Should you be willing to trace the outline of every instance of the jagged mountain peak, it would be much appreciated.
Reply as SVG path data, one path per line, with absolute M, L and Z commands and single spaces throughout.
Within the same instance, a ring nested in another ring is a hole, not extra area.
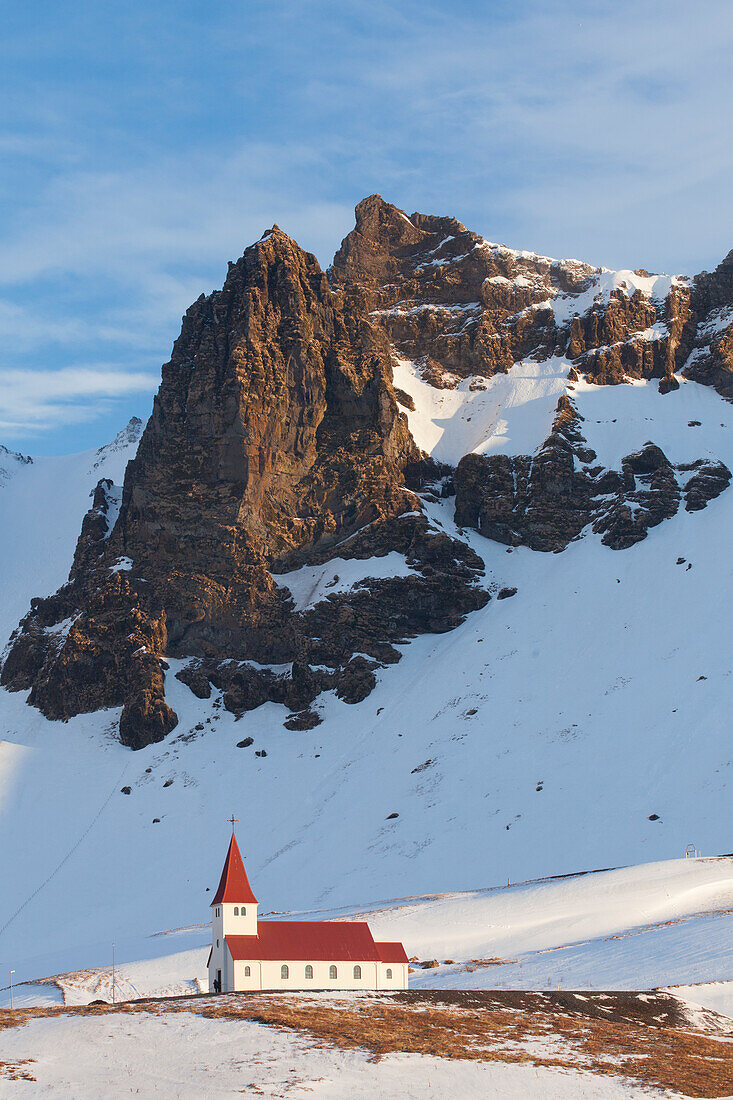
M 80 536 L 68 585 L 33 607 L 15 637 L 1 674 L 5 686 L 31 690 L 29 700 L 51 718 L 121 704 L 120 735 L 133 748 L 164 738 L 177 721 L 166 701 L 160 661 L 166 656 L 195 659 L 181 677 L 195 692 L 210 692 L 212 682 L 223 688 L 226 705 L 241 712 L 272 698 L 304 711 L 329 687 L 354 703 L 374 687 L 377 663 L 400 659 L 393 643 L 425 631 L 450 629 L 490 597 L 477 584 L 483 562 L 461 543 L 431 528 L 419 501 L 405 484 L 406 471 L 420 459 L 393 392 L 389 346 L 380 328 L 371 324 L 357 297 L 333 291 L 315 259 L 279 230 L 272 230 L 230 266 L 222 289 L 195 302 L 186 314 L 134 460 L 128 464 L 121 501 L 108 481 L 100 482 Z M 332 559 L 361 560 L 389 556 L 398 563 L 388 578 L 303 608 L 291 599 L 290 572 L 317 567 Z M 319 721 L 312 710 L 296 723 Z M 245 662 L 278 667 L 253 671 Z
M 452 219 L 403 212 L 374 194 L 357 206 L 355 227 L 340 246 L 328 279 L 315 258 L 275 225 L 230 265 L 222 288 L 198 299 L 186 313 L 135 457 L 128 465 L 122 492 L 107 477 L 99 483 L 81 532 L 68 582 L 55 595 L 35 602 L 13 639 L 1 679 L 54 719 L 105 706 L 121 706 L 120 737 L 135 748 L 163 738 L 177 722 L 165 696 L 162 660 L 189 659 L 179 678 L 201 697 L 217 686 L 229 708 L 241 713 L 270 699 L 293 707 L 292 728 L 307 728 L 320 720 L 312 706 L 324 690 L 356 703 L 373 689 L 377 665 L 400 659 L 396 644 L 420 633 L 450 630 L 489 599 L 480 556 L 430 520 L 416 490 L 457 495 L 455 513 L 463 524 L 508 545 L 559 551 L 592 528 L 612 548 L 631 547 L 681 507 L 698 511 L 727 488 L 730 470 L 713 452 L 671 452 L 644 427 L 644 437 L 601 461 L 591 420 L 570 401 L 598 384 L 657 378 L 661 395 L 680 388 L 676 372 L 697 332 L 700 309 L 685 282 L 640 271 L 609 271 L 490 243 Z M 506 407 L 537 407 L 528 448 L 494 455 L 504 414 Z M 110 446 L 128 446 L 142 428 L 138 420 Z M 433 444 L 450 430 L 455 444 L 441 457 Z M 337 562 L 330 593 L 322 592 L 323 568 Z

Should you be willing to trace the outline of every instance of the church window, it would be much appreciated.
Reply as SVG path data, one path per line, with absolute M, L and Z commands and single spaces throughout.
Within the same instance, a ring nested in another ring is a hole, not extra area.
M 250 966 L 246 965 L 244 969 L 244 976 L 246 977 L 250 977 L 251 975 L 251 970 Z
M 313 968 L 311 964 L 305 966 L 305 979 L 313 979 Z
M 239 909 L 236 905 L 234 908 L 234 915 L 237 916 L 239 915 Z
M 244 916 L 246 915 L 246 909 L 247 908 L 243 907 L 241 909 L 241 915 Z
M 388 979 L 392 979 L 392 970 L 391 968 L 387 968 L 386 973 L 386 978 Z
M 218 940 L 217 938 L 216 943 L 217 948 L 219 948 L 219 938 Z
M 289 968 L 287 964 L 283 964 L 281 967 L 281 979 L 289 979 Z
M 331 980 L 336 980 L 338 975 L 337 971 L 337 967 L 331 964 L 329 974 Z
M 361 967 L 355 964 L 353 972 L 354 979 L 360 980 L 362 976 Z

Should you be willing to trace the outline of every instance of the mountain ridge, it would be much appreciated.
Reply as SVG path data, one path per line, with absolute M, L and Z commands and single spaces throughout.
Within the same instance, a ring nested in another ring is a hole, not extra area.
M 730 485 L 730 469 L 710 450 L 674 462 L 652 437 L 611 467 L 599 461 L 577 402 L 598 387 L 655 382 L 668 401 L 686 377 L 713 386 L 726 398 L 733 315 L 733 266 L 727 262 L 693 280 L 593 268 L 578 261 L 559 261 L 489 243 L 451 218 L 404 213 L 374 194 L 356 206 L 356 221 L 327 272 L 276 225 L 230 266 L 223 289 L 199 298 L 186 313 L 149 420 L 121 488 L 102 478 L 82 527 L 67 584 L 54 595 L 36 599 L 10 642 L 0 680 L 54 720 L 121 704 L 120 739 L 134 749 L 165 739 L 179 721 L 166 699 L 165 671 L 171 658 L 189 659 L 177 675 L 200 699 L 222 690 L 224 706 L 240 715 L 269 701 L 290 706 L 289 729 L 312 729 L 321 719 L 314 702 L 328 690 L 354 705 L 374 690 L 377 669 L 400 659 L 398 647 L 411 637 L 453 629 L 490 599 L 481 556 L 462 541 L 460 524 L 511 547 L 560 551 L 592 529 L 613 550 L 631 547 L 684 504 L 689 512 L 704 508 Z M 436 393 L 464 395 L 466 405 L 496 391 L 497 379 L 537 365 L 556 378 L 553 414 L 530 453 L 496 454 L 491 432 L 452 467 L 436 461 L 411 433 L 422 382 Z M 363 575 L 350 588 L 297 608 L 286 585 L 289 572 L 327 565 L 333 559 L 394 560 L 393 575 Z M 427 516 L 425 502 L 454 496 L 458 528 L 451 535 Z

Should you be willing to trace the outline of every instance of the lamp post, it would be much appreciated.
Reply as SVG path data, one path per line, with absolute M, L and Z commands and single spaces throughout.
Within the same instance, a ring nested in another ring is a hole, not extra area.
M 113 941 L 112 946 L 112 1003 L 115 1004 L 115 944 Z
M 14 1007 L 13 994 L 13 976 L 15 972 L 14 970 L 10 970 L 10 1005 L 11 1011 Z

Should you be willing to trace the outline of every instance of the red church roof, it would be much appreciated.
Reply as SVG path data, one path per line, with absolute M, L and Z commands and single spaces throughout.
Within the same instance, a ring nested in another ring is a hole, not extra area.
M 407 957 L 401 944 L 376 944 L 366 922 L 317 921 L 258 921 L 258 936 L 227 935 L 226 941 L 233 960 L 299 961 L 408 962 Z M 386 948 L 388 957 L 382 958 L 382 948 Z
M 258 904 L 249 884 L 235 836 L 233 833 L 217 891 L 211 905 L 219 904 L 224 902 L 233 903 Z
M 409 961 L 402 943 L 400 942 L 385 942 L 377 942 L 375 943 L 381 963 L 408 963 Z

